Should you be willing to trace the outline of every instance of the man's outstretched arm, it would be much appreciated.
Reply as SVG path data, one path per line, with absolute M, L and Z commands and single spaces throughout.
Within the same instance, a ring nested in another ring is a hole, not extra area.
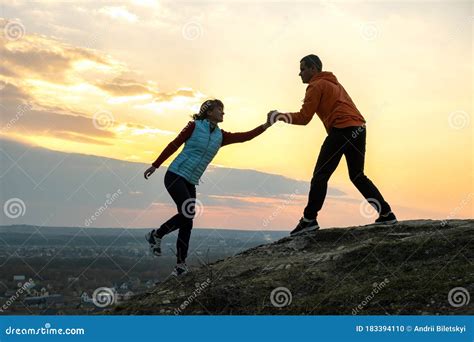
M 321 97 L 321 92 L 318 85 L 309 85 L 306 90 L 304 102 L 299 112 L 282 113 L 278 116 L 278 120 L 284 121 L 290 124 L 299 125 L 307 125 L 312 119 L 319 105 Z

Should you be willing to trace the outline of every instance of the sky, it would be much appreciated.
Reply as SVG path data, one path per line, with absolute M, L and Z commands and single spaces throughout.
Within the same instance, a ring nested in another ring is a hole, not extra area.
M 20 143 L 68 153 L 78 153 L 140 163 L 150 164 L 186 124 L 206 98 L 220 98 L 225 104 L 225 118 L 220 127 L 228 131 L 247 131 L 264 122 L 268 110 L 298 111 L 306 90 L 298 75 L 300 58 L 312 52 L 321 57 L 324 70 L 333 72 L 348 92 L 367 121 L 367 150 L 365 171 L 392 205 L 400 219 L 473 217 L 473 93 L 472 32 L 474 17 L 472 2 L 381 1 L 371 2 L 326 0 L 301 2 L 285 1 L 139 1 L 117 2 L 67 1 L 1 1 L 0 137 Z M 320 146 L 327 135 L 322 124 L 316 115 L 307 127 L 278 123 L 252 141 L 222 148 L 211 166 L 237 170 L 247 169 L 309 183 Z M 346 200 L 329 198 L 320 217 L 327 227 L 373 221 L 361 214 L 362 197 L 350 182 L 344 158 L 330 181 L 331 186 L 345 194 Z M 261 208 L 249 205 L 229 224 L 224 224 L 220 211 L 231 212 L 237 205 L 235 201 L 224 201 L 207 211 L 202 226 L 234 227 L 243 226 L 252 228 L 251 220 Z M 291 220 L 297 220 L 304 207 L 305 197 L 303 192 L 291 212 Z M 269 228 L 282 229 L 292 224 L 279 215 Z M 259 194 L 253 201 L 263 203 L 272 197 Z M 141 210 L 153 212 L 153 206 L 144 204 Z M 280 206 L 291 193 L 279 198 Z M 217 196 L 235 196 L 224 191 Z M 348 198 L 356 204 L 348 207 Z M 162 185 L 161 178 L 152 180 Z M 241 196 L 239 201 L 250 202 Z M 264 183 L 269 188 L 277 185 Z

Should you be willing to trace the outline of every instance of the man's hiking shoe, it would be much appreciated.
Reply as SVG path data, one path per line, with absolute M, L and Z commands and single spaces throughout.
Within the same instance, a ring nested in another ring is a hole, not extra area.
M 319 229 L 319 227 L 318 223 L 316 219 L 306 219 L 302 217 L 299 222 L 297 226 L 294 230 L 290 232 L 290 236 L 293 236 L 301 234 L 306 232 L 315 231 Z
M 146 239 L 149 244 L 150 251 L 153 255 L 157 256 L 161 256 L 161 238 L 156 237 L 155 234 L 155 230 L 153 229 L 152 231 L 148 232 L 145 236 Z
M 377 225 L 383 225 L 394 224 L 398 222 L 396 216 L 392 213 L 394 212 L 390 212 L 384 215 L 381 214 L 376 220 L 375 223 Z
M 173 276 L 174 276 L 178 277 L 186 274 L 190 272 L 186 264 L 184 263 L 179 263 L 181 264 L 177 264 L 171 274 Z

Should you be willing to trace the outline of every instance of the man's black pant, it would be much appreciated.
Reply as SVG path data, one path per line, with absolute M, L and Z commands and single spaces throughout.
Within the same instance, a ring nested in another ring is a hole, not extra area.
M 385 200 L 378 189 L 364 173 L 364 168 L 366 137 L 366 127 L 348 127 L 346 128 L 332 128 L 330 131 L 323 144 L 314 170 L 309 194 L 308 203 L 304 211 L 304 217 L 310 219 L 317 217 L 317 213 L 321 210 L 327 191 L 328 181 L 338 165 L 343 155 L 345 155 L 349 172 L 349 176 L 352 182 L 360 192 L 379 213 L 385 214 L 392 210 L 389 205 Z
M 189 242 L 193 225 L 193 220 L 195 213 L 196 189 L 195 185 L 191 184 L 184 178 L 172 172 L 167 171 L 164 180 L 165 186 L 176 205 L 178 213 L 171 218 L 160 227 L 155 233 L 158 238 L 161 238 L 165 235 L 177 229 L 179 229 L 178 237 L 176 246 L 177 250 L 177 263 L 184 263 L 186 259 L 189 246 Z

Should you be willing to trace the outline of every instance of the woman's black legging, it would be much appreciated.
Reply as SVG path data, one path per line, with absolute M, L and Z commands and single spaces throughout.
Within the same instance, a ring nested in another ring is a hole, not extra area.
M 155 233 L 158 238 L 161 238 L 165 235 L 179 228 L 177 243 L 177 263 L 184 263 L 186 259 L 187 255 L 195 211 L 196 191 L 196 187 L 184 178 L 172 172 L 167 171 L 164 179 L 165 187 L 171 196 L 177 207 L 178 213 L 163 224 L 161 226 Z

